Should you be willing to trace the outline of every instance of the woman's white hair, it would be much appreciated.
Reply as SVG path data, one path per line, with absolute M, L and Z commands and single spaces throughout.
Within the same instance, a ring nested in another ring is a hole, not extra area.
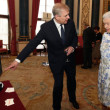
M 103 14 L 103 19 L 108 18 L 110 18 L 110 11 L 107 12 Z

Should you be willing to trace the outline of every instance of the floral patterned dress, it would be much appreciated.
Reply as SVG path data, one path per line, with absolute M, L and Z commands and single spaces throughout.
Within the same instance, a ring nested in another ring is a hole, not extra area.
M 101 48 L 100 46 L 101 56 L 101 60 L 99 68 L 98 81 L 98 95 L 99 99 L 103 105 L 104 104 L 106 106 L 110 107 L 110 34 L 109 34 L 105 32 L 103 35 L 102 39 Z

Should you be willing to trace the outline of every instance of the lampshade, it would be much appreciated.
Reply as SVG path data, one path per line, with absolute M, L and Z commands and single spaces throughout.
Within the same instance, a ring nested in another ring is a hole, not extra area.
M 51 20 L 51 13 L 43 12 L 43 16 L 42 20 L 49 21 Z

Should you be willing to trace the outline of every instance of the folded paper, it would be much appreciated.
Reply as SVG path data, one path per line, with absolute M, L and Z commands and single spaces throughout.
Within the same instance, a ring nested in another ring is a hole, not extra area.
M 14 92 L 14 88 L 12 87 L 8 88 L 7 88 L 5 92 L 10 93 L 10 92 Z
M 14 98 L 10 98 L 12 99 L 7 99 L 5 100 L 5 104 L 6 106 L 10 106 L 14 104 Z

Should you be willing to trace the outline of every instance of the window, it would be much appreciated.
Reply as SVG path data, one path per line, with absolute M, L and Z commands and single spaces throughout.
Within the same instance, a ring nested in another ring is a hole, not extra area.
M 53 13 L 52 12 L 52 8 L 54 4 L 54 0 L 40 0 L 39 11 L 38 18 L 42 18 L 43 16 L 43 12 Z
M 40 28 L 40 26 L 44 23 L 46 22 L 43 20 L 42 21 L 43 13 L 44 12 L 51 13 L 52 15 L 52 8 L 54 4 L 54 0 L 40 0 L 39 9 L 38 18 L 36 30 L 36 34 L 39 32 Z M 42 45 L 38 45 L 37 49 L 40 49 L 44 47 Z M 45 40 L 42 40 L 44 41 L 40 41 L 43 43 L 45 43 Z
M 8 19 L 6 18 L 0 18 L 0 40 L 3 40 L 3 44 L 8 44 Z
M 7 0 L 0 0 L 0 40 L 3 40 L 3 44 L 8 44 L 9 38 L 8 39 L 9 31 L 8 29 L 9 25 L 8 27 L 9 23 L 9 18 L 8 9 L 8 5 Z
M 0 0 L 0 14 L 4 15 L 8 15 L 8 7 L 7 0 Z
M 38 19 L 37 23 L 36 34 L 38 33 L 40 29 L 40 25 L 44 23 L 46 22 L 42 20 L 43 14 L 43 12 L 47 12 L 52 14 L 52 8 L 54 4 L 54 0 L 40 0 L 39 8 Z

